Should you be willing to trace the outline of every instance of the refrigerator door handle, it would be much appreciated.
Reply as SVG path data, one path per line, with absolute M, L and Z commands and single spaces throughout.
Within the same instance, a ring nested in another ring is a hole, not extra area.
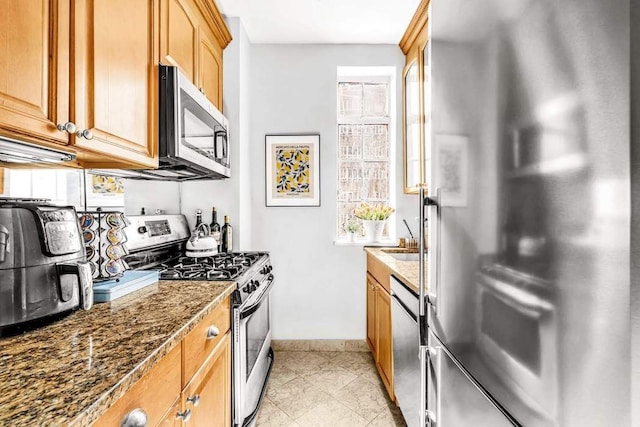
M 435 407 L 430 409 L 429 405 L 428 394 L 425 398 L 425 421 L 424 425 L 428 427 L 437 427 L 437 415 L 440 405 L 440 395 L 438 378 L 440 378 L 439 372 L 440 370 L 440 347 L 428 346 L 426 348 L 426 378 L 431 378 L 430 382 L 432 384 L 435 396 Z M 434 369 L 438 371 L 435 375 L 431 375 L 433 370 Z M 436 359 L 434 368 L 432 363 L 432 359 Z
M 432 243 L 428 252 L 429 280 L 429 290 L 426 294 L 426 302 L 430 304 L 434 313 L 437 313 L 437 306 L 439 290 L 438 270 L 440 259 L 439 255 L 440 251 L 440 243 L 439 239 L 440 235 L 440 216 L 441 191 L 440 187 L 436 187 L 435 192 L 435 196 L 425 197 L 421 196 L 421 200 L 424 200 L 424 204 L 429 209 L 428 224 L 428 234 Z M 421 241 L 424 241 L 424 213 L 421 222 Z M 423 261 L 424 252 L 421 252 L 420 260 Z M 424 277 L 422 265 L 420 271 Z M 423 282 L 421 286 L 425 287 Z

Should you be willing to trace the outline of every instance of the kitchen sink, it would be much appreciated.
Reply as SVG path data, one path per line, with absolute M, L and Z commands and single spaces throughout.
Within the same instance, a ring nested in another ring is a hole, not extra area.
M 382 250 L 390 256 L 400 261 L 418 261 L 419 259 L 419 253 L 415 252 L 404 252 L 392 251 L 388 251 Z

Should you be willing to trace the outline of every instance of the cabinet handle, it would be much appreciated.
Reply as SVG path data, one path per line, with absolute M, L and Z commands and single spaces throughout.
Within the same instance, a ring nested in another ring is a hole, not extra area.
M 71 123 L 70 121 L 63 124 L 62 123 L 57 125 L 57 129 L 62 132 L 66 132 L 70 134 L 72 134 L 76 132 L 76 126 L 72 121 Z
M 214 325 L 213 325 L 209 327 L 207 331 L 207 340 L 213 339 L 214 338 L 219 335 L 220 332 L 218 328 Z
M 182 412 L 178 412 L 176 415 L 176 419 L 179 419 L 186 423 L 187 422 L 190 420 L 192 412 L 190 409 L 185 410 L 187 411 Z
M 148 424 L 148 418 L 146 413 L 142 408 L 137 408 L 126 414 L 121 423 L 121 427 L 146 427 Z
M 196 395 L 188 397 L 187 397 L 186 401 L 192 403 L 196 408 L 199 404 L 200 400 L 200 397 L 197 393 Z
M 79 131 L 76 133 L 77 137 L 82 138 L 89 140 L 92 140 L 93 138 L 93 134 L 90 130 L 86 129 Z

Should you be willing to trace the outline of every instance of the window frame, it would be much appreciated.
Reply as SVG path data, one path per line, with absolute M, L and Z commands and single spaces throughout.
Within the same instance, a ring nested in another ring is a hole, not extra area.
M 340 236 L 340 230 L 342 226 L 340 219 L 340 179 L 339 166 L 343 160 L 340 151 L 340 125 L 387 125 L 387 143 L 389 148 L 387 160 L 388 185 L 387 202 L 393 208 L 397 208 L 396 191 L 396 165 L 397 159 L 396 154 L 397 130 L 396 97 L 396 71 L 394 67 L 338 67 L 338 71 L 336 83 L 336 165 L 337 169 L 336 178 L 336 188 L 335 227 L 334 231 L 335 239 L 335 244 L 344 245 L 355 245 L 372 244 L 366 241 L 366 237 L 358 236 L 355 242 L 350 242 L 347 236 Z M 383 117 L 367 116 L 355 117 L 341 116 L 340 83 L 386 83 L 388 88 L 387 97 L 387 115 Z M 382 244 L 386 245 L 394 243 L 396 239 L 396 224 L 394 212 L 387 222 L 387 228 L 388 236 L 384 238 Z

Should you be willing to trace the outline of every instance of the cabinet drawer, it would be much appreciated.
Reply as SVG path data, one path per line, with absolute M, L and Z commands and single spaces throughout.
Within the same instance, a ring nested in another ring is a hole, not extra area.
M 367 270 L 370 275 L 390 294 L 390 272 L 388 268 L 384 263 L 380 261 L 374 256 L 370 254 L 367 254 Z
M 230 328 L 230 299 L 227 298 L 210 313 L 187 335 L 183 341 L 184 361 L 184 372 L 182 386 L 184 387 L 189 381 L 222 339 Z M 209 329 L 215 326 L 218 330 L 218 335 L 209 339 Z
M 196 426 L 208 426 L 227 427 L 231 425 L 231 332 L 228 331 L 185 388 L 182 395 L 185 410 L 192 410 L 191 423 Z M 198 399 L 197 407 L 191 402 L 193 398 Z
M 179 345 L 172 350 L 145 375 L 122 397 L 97 420 L 95 426 L 119 426 L 127 414 L 137 409 L 143 410 L 146 414 L 148 419 L 148 425 L 156 425 L 161 421 L 167 410 L 180 396 L 181 386 L 181 346 Z

